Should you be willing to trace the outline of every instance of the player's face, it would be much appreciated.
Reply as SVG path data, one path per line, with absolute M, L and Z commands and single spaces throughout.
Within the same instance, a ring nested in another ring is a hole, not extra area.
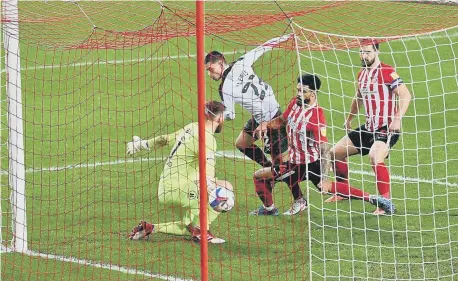
M 218 123 L 218 125 L 215 131 L 215 133 L 220 133 L 222 131 L 224 120 L 224 116 L 222 112 L 218 117 L 217 121 Z
M 208 74 L 213 80 L 217 81 L 221 79 L 223 71 L 223 65 L 222 61 L 221 61 L 213 63 L 209 62 L 205 65 L 206 71 L 207 69 Z
M 374 63 L 378 55 L 377 51 L 375 49 L 372 45 L 367 45 L 369 46 L 365 46 L 361 47 L 360 52 L 361 65 L 364 67 L 371 67 Z
M 298 82 L 297 87 L 296 103 L 298 106 L 302 106 L 304 101 L 304 104 L 309 104 L 313 96 L 314 95 L 312 90 L 307 86 L 305 86 Z

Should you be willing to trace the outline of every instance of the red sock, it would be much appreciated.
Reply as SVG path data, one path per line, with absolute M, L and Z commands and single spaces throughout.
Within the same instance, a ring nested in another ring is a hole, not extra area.
M 272 190 L 271 191 L 269 180 L 261 179 L 259 180 L 254 178 L 255 190 L 258 196 L 264 205 L 265 207 L 269 207 L 273 205 L 273 201 Z
M 384 163 L 379 163 L 372 167 L 376 175 L 376 182 L 379 194 L 384 197 L 389 199 L 390 197 L 390 177 L 389 172 Z
M 348 164 L 346 160 L 347 159 L 345 159 L 341 161 L 337 160 L 333 163 L 335 163 L 335 172 L 337 181 L 340 182 L 348 184 Z
M 353 187 L 349 185 L 342 182 L 332 182 L 331 191 L 332 193 L 346 196 L 347 197 L 352 197 L 366 201 L 369 201 L 369 196 L 370 194 L 359 189 Z

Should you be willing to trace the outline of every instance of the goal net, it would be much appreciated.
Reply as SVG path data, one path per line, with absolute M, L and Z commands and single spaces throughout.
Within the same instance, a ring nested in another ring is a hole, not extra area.
M 127 236 L 140 220 L 156 223 L 180 221 L 183 215 L 181 207 L 164 205 L 158 198 L 158 182 L 174 144 L 138 152 L 133 156 L 126 155 L 126 145 L 135 135 L 145 139 L 172 133 L 197 120 L 197 62 L 195 31 L 195 3 L 172 1 L 131 2 L 41 1 L 21 2 L 15 14 L 15 1 L 3 0 L 2 4 L 1 91 L 1 184 L 0 189 L 1 279 L 11 280 L 201 280 L 200 245 L 192 242 L 190 232 L 180 236 L 154 232 L 148 241 L 129 241 Z M 270 39 L 294 32 L 294 37 L 263 54 L 253 65 L 254 72 L 271 86 L 283 112 L 296 93 L 296 80 L 300 73 L 315 73 L 323 82 L 317 98 L 327 118 L 327 135 L 330 145 L 336 144 L 345 134 L 343 124 L 355 93 L 361 63 L 359 57 L 360 38 L 376 38 L 380 43 L 380 59 L 395 68 L 412 95 L 412 101 L 402 123 L 402 135 L 385 162 L 391 174 L 391 195 L 398 212 L 391 216 L 373 216 L 374 207 L 357 199 L 324 204 L 328 196 L 320 193 L 311 183 L 304 181 L 301 186 L 310 208 L 295 216 L 282 215 L 292 204 L 291 192 L 285 184 L 277 183 L 272 196 L 281 215 L 257 217 L 247 214 L 262 205 L 255 193 L 253 173 L 261 167 L 243 155 L 234 144 L 251 115 L 237 104 L 234 121 L 225 120 L 223 132 L 217 135 L 216 177 L 231 182 L 235 189 L 236 205 L 232 211 L 220 214 L 209 230 L 227 243 L 208 247 L 208 280 L 453 280 L 458 277 L 458 171 L 457 97 L 458 91 L 458 6 L 450 2 L 382 2 L 210 1 L 205 3 L 205 51 L 221 51 L 230 63 Z M 377 195 L 376 180 L 367 155 L 348 158 L 350 184 Z M 206 77 L 206 100 L 220 100 L 219 83 Z M 362 109 L 352 122 L 354 128 L 365 123 Z M 264 150 L 264 143 L 257 140 L 256 145 Z

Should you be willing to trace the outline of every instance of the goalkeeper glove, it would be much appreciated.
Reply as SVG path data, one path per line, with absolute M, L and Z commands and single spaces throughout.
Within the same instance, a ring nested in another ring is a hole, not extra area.
M 139 137 L 137 136 L 133 136 L 133 141 L 127 143 L 127 153 L 128 155 L 132 155 L 140 151 L 141 150 L 150 150 L 147 140 L 143 140 Z

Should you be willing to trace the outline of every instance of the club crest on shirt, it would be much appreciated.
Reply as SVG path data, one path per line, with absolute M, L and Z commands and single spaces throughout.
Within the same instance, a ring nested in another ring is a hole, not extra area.
M 362 96 L 368 96 L 373 95 L 377 93 L 377 91 L 373 90 L 375 91 L 371 91 L 368 87 L 364 87 L 360 89 L 360 92 Z
M 378 84 L 378 76 L 376 75 L 371 79 L 371 83 L 374 84 Z

